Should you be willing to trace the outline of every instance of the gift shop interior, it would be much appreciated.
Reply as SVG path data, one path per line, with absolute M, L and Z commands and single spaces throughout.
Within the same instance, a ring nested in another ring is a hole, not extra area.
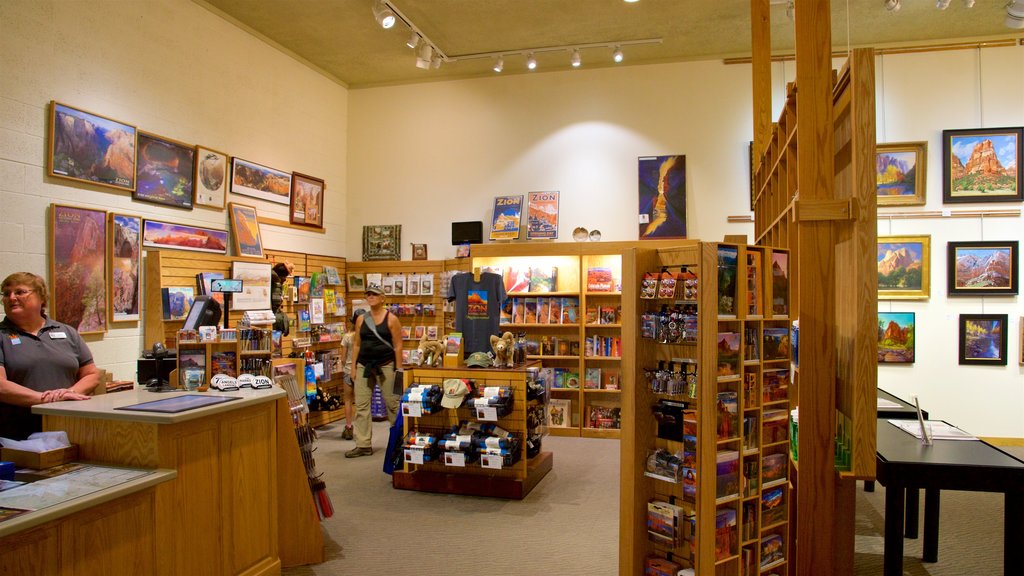
M 19 576 L 79 573 L 285 575 L 482 573 L 677 576 L 931 576 L 1024 573 L 1024 315 L 1019 290 L 1024 191 L 1024 1 L 798 0 L 535 0 L 476 2 L 412 0 L 0 0 L 0 212 L 3 313 L 0 322 L 0 572 Z

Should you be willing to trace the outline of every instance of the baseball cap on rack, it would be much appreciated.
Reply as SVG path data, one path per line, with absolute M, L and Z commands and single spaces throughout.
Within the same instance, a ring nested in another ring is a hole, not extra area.
M 485 352 L 473 352 L 466 360 L 466 367 L 492 367 L 492 358 Z
M 443 382 L 442 386 L 444 393 L 441 404 L 444 408 L 456 409 L 461 406 L 465 398 L 471 391 L 470 381 L 463 379 L 448 379 Z

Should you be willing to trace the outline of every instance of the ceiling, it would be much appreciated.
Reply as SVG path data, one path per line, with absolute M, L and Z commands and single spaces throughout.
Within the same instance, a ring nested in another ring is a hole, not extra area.
M 437 69 L 424 70 L 416 67 L 414 51 L 405 45 L 412 32 L 401 20 L 390 30 L 383 30 L 373 18 L 373 0 L 194 0 L 285 50 L 345 86 L 356 88 L 493 75 L 494 58 L 458 59 L 462 55 L 584 44 L 602 44 L 581 50 L 582 68 L 613 66 L 610 45 L 631 40 L 661 38 L 661 43 L 623 46 L 625 65 L 750 56 L 750 0 L 640 0 L 632 4 L 619 0 L 391 0 L 392 4 L 431 40 L 450 60 Z M 967 39 L 1020 38 L 1024 35 L 1004 26 L 1006 0 L 979 0 L 968 10 L 962 0 L 952 0 L 945 11 L 936 9 L 934 0 L 902 0 L 902 10 L 888 13 L 881 0 L 847 0 L 832 2 L 832 39 L 836 48 L 936 43 Z M 771 32 L 773 53 L 792 53 L 795 30 L 784 0 L 771 0 Z M 503 75 L 570 69 L 568 50 L 537 53 L 538 70 L 527 72 L 523 54 L 506 56 Z

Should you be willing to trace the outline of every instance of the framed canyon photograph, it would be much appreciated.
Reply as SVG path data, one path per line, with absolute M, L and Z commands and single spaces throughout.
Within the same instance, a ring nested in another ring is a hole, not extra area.
M 52 258 L 50 272 L 52 297 L 48 309 L 49 315 L 57 321 L 69 325 L 81 334 L 104 333 L 107 328 L 107 282 L 106 263 L 107 241 L 107 212 L 63 205 L 51 204 L 51 236 Z
M 136 187 L 136 151 L 138 134 L 135 126 L 68 106 L 51 100 L 48 169 L 49 175 L 133 192 Z
M 110 257 L 110 321 L 115 322 L 130 322 L 140 320 L 140 300 L 141 238 L 142 218 L 123 214 L 110 213 L 109 253 Z

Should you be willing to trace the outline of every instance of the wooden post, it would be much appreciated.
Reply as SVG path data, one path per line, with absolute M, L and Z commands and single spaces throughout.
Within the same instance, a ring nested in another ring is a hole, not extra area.
M 756 165 L 768 142 L 771 130 L 771 108 L 772 102 L 771 87 L 770 0 L 751 0 L 752 56 L 753 114 L 753 151 Z

